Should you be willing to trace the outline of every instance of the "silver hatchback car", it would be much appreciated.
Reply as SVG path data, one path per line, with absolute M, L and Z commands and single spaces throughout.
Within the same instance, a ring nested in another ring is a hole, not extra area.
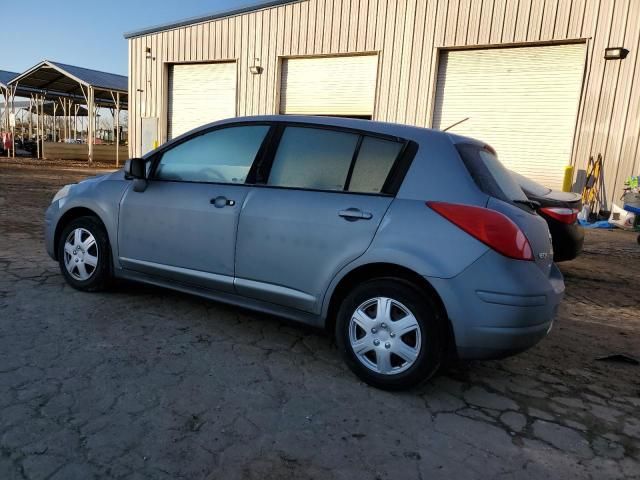
M 233 118 L 210 124 L 174 139 L 146 156 L 129 160 L 123 170 L 63 187 L 56 195 L 46 213 L 46 246 L 68 283 L 79 290 L 96 291 L 105 288 L 114 277 L 158 285 L 330 329 L 349 367 L 365 382 L 384 389 L 402 389 L 428 379 L 452 353 L 463 360 L 505 357 L 533 346 L 547 334 L 564 292 L 563 277 L 555 265 L 548 228 L 490 147 L 478 141 L 428 129 L 351 119 L 284 116 Z

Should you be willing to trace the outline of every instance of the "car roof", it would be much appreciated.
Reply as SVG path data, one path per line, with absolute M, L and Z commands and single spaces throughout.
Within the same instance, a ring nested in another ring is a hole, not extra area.
M 218 125 L 222 125 L 227 123 L 274 122 L 301 123 L 312 124 L 322 126 L 330 126 L 368 131 L 376 133 L 412 139 L 416 139 L 425 135 L 425 134 L 452 137 L 450 134 L 436 130 L 402 124 L 391 123 L 360 119 L 325 116 L 295 115 L 260 115 L 256 116 L 235 117 L 223 120 L 203 126 L 201 129 L 206 129 Z

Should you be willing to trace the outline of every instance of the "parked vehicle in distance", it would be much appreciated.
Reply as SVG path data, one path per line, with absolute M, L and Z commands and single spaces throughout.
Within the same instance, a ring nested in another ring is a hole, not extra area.
M 536 210 L 547 222 L 551 235 L 555 262 L 561 262 L 575 259 L 582 250 L 584 242 L 584 233 L 583 228 L 579 226 L 577 219 L 578 214 L 582 206 L 582 199 L 580 194 L 572 192 L 565 192 L 552 190 L 532 180 L 517 173 L 512 172 L 516 180 L 529 199 L 536 203 Z
M 46 248 L 71 286 L 91 292 L 105 288 L 113 276 L 149 283 L 293 319 L 332 331 L 347 364 L 361 379 L 379 388 L 396 389 L 412 386 L 432 376 L 450 352 L 465 360 L 505 357 L 531 347 L 546 335 L 565 290 L 562 275 L 553 263 L 548 227 L 488 145 L 471 139 L 422 128 L 350 119 L 294 116 L 265 116 L 230 119 L 210 124 L 176 138 L 141 158 L 130 159 L 123 170 L 64 187 L 56 194 L 46 213 Z

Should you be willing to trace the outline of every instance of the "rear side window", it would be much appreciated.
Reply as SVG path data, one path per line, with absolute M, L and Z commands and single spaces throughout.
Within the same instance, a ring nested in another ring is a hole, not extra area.
M 487 195 L 509 202 L 520 201 L 527 201 L 527 198 L 521 188 L 508 169 L 506 169 L 498 159 L 496 155 L 490 148 L 475 144 L 457 144 L 456 147 L 466 167 L 477 186 Z
M 381 193 L 384 185 L 404 145 L 403 143 L 371 137 L 364 137 L 358 155 L 349 184 L 348 189 L 350 192 L 373 193 Z
M 315 128 L 295 127 L 287 127 L 284 132 L 275 155 L 268 181 L 268 185 L 275 186 L 325 190 L 344 190 L 352 160 L 359 140 L 359 135 L 343 132 Z

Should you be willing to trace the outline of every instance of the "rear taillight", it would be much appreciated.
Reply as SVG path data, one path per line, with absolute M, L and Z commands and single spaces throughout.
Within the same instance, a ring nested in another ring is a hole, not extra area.
M 425 202 L 429 207 L 467 233 L 501 254 L 510 258 L 521 260 L 533 260 L 532 250 L 528 240 L 525 235 L 515 223 L 506 216 L 496 211 L 480 207 L 440 202 Z
M 562 223 L 569 224 L 573 224 L 577 221 L 577 217 L 579 212 L 577 209 L 568 208 L 552 207 L 546 207 L 538 209 L 543 213 L 552 218 Z

